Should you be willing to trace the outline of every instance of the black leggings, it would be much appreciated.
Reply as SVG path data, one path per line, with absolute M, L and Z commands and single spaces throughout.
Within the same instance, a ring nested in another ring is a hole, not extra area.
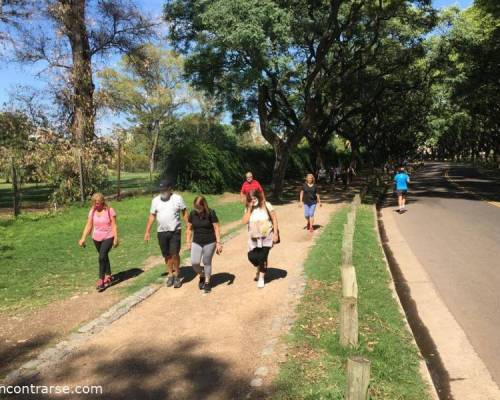
M 258 247 L 248 252 L 248 258 L 251 263 L 256 267 L 259 267 L 259 271 L 262 272 L 266 272 L 267 268 L 267 263 L 269 252 L 271 248 L 270 247 L 266 247 L 258 248 Z
M 109 253 L 113 245 L 113 237 L 102 241 L 98 241 L 94 240 L 95 246 L 99 254 L 99 278 L 103 280 L 105 275 L 111 275 L 111 270 L 109 257 Z

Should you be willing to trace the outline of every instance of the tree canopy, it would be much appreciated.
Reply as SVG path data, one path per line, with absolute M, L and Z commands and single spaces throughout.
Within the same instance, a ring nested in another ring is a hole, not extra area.
M 394 80 L 391 76 L 403 70 L 408 74 L 414 71 L 410 68 L 416 57 L 422 56 L 421 41 L 433 26 L 434 14 L 429 1 L 322 1 L 275 1 L 217 0 L 201 2 L 190 0 L 173 0 L 166 3 L 164 18 L 171 23 L 170 37 L 176 48 L 186 54 L 186 72 L 193 84 L 213 95 L 231 111 L 235 121 L 258 117 L 261 134 L 273 146 L 276 156 L 274 171 L 273 191 L 279 196 L 289 153 L 306 136 L 312 145 L 320 150 L 336 132 L 351 140 L 356 148 L 365 132 L 356 129 L 355 115 L 384 95 L 386 90 L 394 90 Z M 372 90 L 365 89 L 368 75 L 373 83 Z

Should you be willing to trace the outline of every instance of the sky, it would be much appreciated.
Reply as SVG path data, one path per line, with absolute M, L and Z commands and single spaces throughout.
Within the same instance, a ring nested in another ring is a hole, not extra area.
M 39 88 L 43 87 L 46 83 L 36 75 L 40 68 L 1 63 L 0 59 L 0 109 L 4 104 L 8 105 L 9 94 L 16 86 L 20 85 L 33 86 Z M 154 17 L 157 17 L 161 15 L 163 5 L 166 0 L 136 0 L 140 8 Z M 455 5 L 461 8 L 466 8 L 473 4 L 473 0 L 434 0 L 433 3 L 436 8 L 441 8 Z M 108 133 L 115 121 L 112 116 L 108 116 L 98 121 L 98 128 L 100 128 L 102 133 Z

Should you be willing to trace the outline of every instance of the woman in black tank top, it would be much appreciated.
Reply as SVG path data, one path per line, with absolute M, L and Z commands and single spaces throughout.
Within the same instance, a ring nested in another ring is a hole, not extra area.
M 305 182 L 300 193 L 300 202 L 299 206 L 303 206 L 304 210 L 304 216 L 306 220 L 307 225 L 305 229 L 307 229 L 311 232 L 315 231 L 314 230 L 314 216 L 317 205 L 322 206 L 319 194 L 317 192 L 317 188 L 313 174 L 308 174 Z

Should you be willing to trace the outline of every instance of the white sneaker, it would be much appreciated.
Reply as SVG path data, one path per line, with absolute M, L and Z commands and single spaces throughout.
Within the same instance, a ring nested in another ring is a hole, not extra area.
M 264 288 L 265 284 L 264 279 L 265 278 L 261 276 L 258 280 L 257 285 L 258 288 Z

